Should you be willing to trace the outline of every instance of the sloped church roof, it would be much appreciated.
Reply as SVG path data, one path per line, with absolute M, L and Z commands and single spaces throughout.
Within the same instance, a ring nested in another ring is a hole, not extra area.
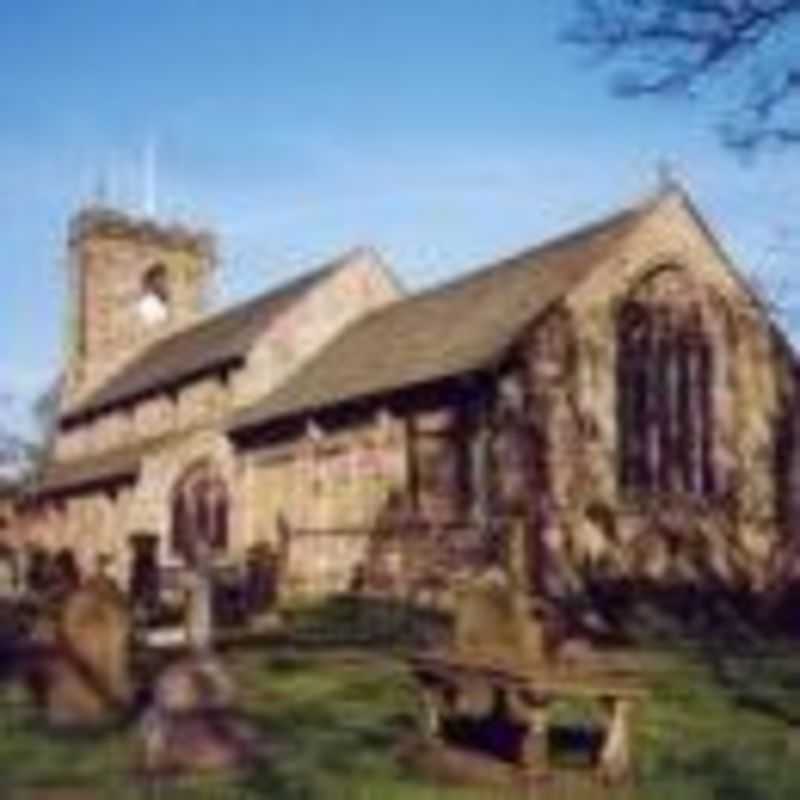
M 291 378 L 258 403 L 236 415 L 230 430 L 242 431 L 300 413 L 317 411 L 340 402 L 388 393 L 404 387 L 428 383 L 480 369 L 502 354 L 518 335 L 521 329 L 557 302 L 611 255 L 645 210 L 643 206 L 618 212 L 600 221 L 425 292 L 389 304 L 352 324 Z
M 430 290 L 389 303 L 355 321 L 275 389 L 249 407 L 234 413 L 227 423 L 227 431 L 238 435 L 285 419 L 315 412 L 349 401 L 377 396 L 483 369 L 500 357 L 526 326 L 538 318 L 620 250 L 627 236 L 655 204 L 649 200 Z M 348 254 L 321 269 L 213 317 L 152 346 L 70 415 L 92 413 L 169 385 L 241 361 L 270 320 L 301 297 L 326 276 L 353 257 Z M 89 475 L 74 469 L 72 463 L 51 463 L 39 488 L 45 492 L 74 489 L 76 477 L 83 486 L 96 474 L 128 480 L 134 475 L 143 451 L 141 443 L 127 450 L 93 457 Z
M 61 417 L 62 425 L 122 403 L 133 401 L 145 395 L 242 362 L 253 344 L 273 320 L 333 273 L 350 262 L 361 251 L 353 250 L 313 271 L 244 302 L 206 318 L 194 325 L 156 342 L 146 349 L 81 403 Z

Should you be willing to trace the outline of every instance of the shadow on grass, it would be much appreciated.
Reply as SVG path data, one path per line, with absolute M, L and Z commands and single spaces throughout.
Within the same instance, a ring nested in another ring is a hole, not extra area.
M 759 771 L 739 753 L 725 751 L 715 747 L 708 747 L 688 757 L 664 759 L 655 773 L 649 776 L 649 782 L 676 797 L 685 798 L 701 797 L 716 800 L 765 800 L 769 798 L 790 798 L 796 796 L 796 787 L 781 787 L 775 777 L 765 770 Z
M 486 796 L 432 785 L 396 758 L 398 743 L 415 730 L 415 687 L 401 666 L 390 657 L 402 649 L 426 646 L 448 634 L 446 616 L 389 601 L 343 595 L 321 605 L 299 608 L 286 614 L 286 628 L 279 636 L 230 647 L 224 656 L 236 681 L 239 707 L 248 711 L 243 717 L 263 737 L 267 751 L 242 775 L 137 783 L 131 769 L 131 728 L 73 736 L 45 734 L 23 713 L 0 734 L 0 758 L 5 780 L 20 785 L 86 787 L 85 798 L 209 798 L 235 800 L 266 797 L 290 800 L 321 798 L 439 799 Z M 727 745 L 738 718 L 728 705 L 772 715 L 791 725 L 796 713 L 782 697 L 797 689 L 800 671 L 792 663 L 770 661 L 771 643 L 737 621 L 711 636 L 707 624 L 693 627 L 637 607 L 637 621 L 653 625 L 642 632 L 641 641 L 698 656 L 705 670 L 702 686 L 678 675 L 664 674 L 671 690 L 655 697 L 654 729 L 643 751 L 647 762 L 642 788 L 629 796 L 657 800 L 661 798 L 754 800 L 800 796 L 769 783 L 770 771 L 785 754 L 755 741 L 752 752 Z M 555 729 L 551 743 L 567 760 L 592 758 L 593 732 L 564 727 Z M 719 728 L 706 743 L 693 727 L 673 722 L 676 707 L 689 720 L 706 720 L 708 703 L 720 705 Z M 492 744 L 513 750 L 513 732 L 494 730 Z M 556 797 L 618 797 L 595 789 L 591 795 L 563 794 Z

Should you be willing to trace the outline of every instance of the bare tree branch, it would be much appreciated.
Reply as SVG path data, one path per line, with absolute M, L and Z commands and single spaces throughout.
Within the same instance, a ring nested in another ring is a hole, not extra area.
M 693 94 L 718 81 L 729 80 L 733 90 L 731 116 L 719 127 L 725 144 L 744 149 L 756 149 L 766 144 L 789 145 L 800 143 L 800 52 L 795 44 L 800 31 L 800 0 L 576 0 L 577 16 L 565 33 L 566 41 L 605 60 L 613 60 L 620 65 L 612 87 L 622 97 L 639 97 L 647 95 Z
M 0 473 L 15 474 L 19 479 L 34 474 L 41 465 L 52 446 L 61 388 L 61 382 L 59 378 L 45 389 L 34 401 L 32 411 L 37 430 L 31 435 L 23 435 L 11 429 L 7 421 L 7 413 L 15 403 L 15 398 L 12 393 L 0 390 Z

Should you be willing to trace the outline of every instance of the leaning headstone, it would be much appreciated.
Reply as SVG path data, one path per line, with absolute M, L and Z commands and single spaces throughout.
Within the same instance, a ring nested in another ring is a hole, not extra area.
M 131 697 L 131 684 L 129 668 L 129 645 L 131 629 L 131 618 L 124 596 L 110 580 L 96 575 L 68 596 L 43 641 L 47 651 L 45 656 L 47 664 L 44 674 L 43 698 L 48 722 L 60 726 L 93 726 L 110 722 L 126 711 Z
M 17 592 L 16 570 L 12 555 L 3 553 L 0 557 L 0 600 L 7 600 L 12 599 L 16 596 Z

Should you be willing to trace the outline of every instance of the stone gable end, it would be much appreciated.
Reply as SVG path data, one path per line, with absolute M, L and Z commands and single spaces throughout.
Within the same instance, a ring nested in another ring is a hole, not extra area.
M 559 341 L 558 352 L 570 352 L 570 366 L 559 360 L 560 373 L 550 381 L 537 377 L 540 386 L 547 383 L 552 490 L 560 521 L 551 531 L 554 549 L 571 552 L 573 558 L 616 563 L 621 570 L 645 539 L 643 533 L 657 525 L 676 526 L 677 535 L 687 541 L 707 541 L 723 575 L 730 569 L 734 550 L 756 586 L 764 579 L 769 559 L 780 539 L 775 468 L 776 428 L 787 388 L 792 382 L 790 357 L 774 325 L 742 277 L 731 266 L 682 197 L 671 193 L 648 211 L 614 256 L 571 293 L 548 324 L 537 323 L 531 331 L 531 369 L 543 373 L 541 342 Z M 669 270 L 701 299 L 707 313 L 707 332 L 714 348 L 712 387 L 712 449 L 720 495 L 728 500 L 693 506 L 669 499 L 671 522 L 620 497 L 618 481 L 619 452 L 617 362 L 617 315 L 622 303 L 650 282 L 663 281 Z M 604 515 L 616 521 L 612 539 L 597 521 Z M 646 558 L 645 571 L 659 572 L 659 554 Z M 725 537 L 730 535 L 738 542 L 735 549 Z
M 245 367 L 237 377 L 235 391 L 236 405 L 247 405 L 263 397 L 282 382 L 299 366 L 316 353 L 351 322 L 377 308 L 399 298 L 400 290 L 383 263 L 373 250 L 357 250 L 350 259 L 308 292 L 269 325 L 250 350 Z

